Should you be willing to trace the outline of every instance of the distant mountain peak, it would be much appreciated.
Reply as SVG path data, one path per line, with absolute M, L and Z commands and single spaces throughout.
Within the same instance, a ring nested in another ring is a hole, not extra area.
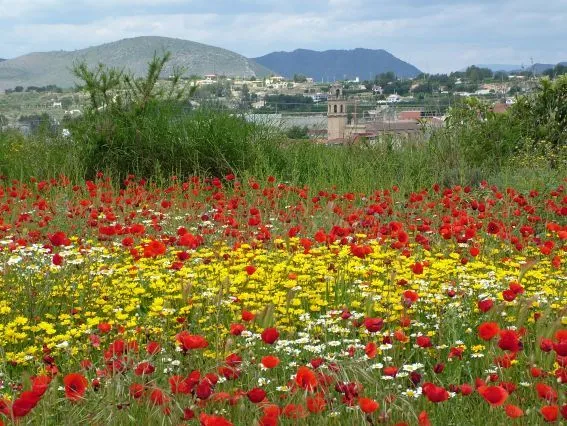
M 91 66 L 100 63 L 127 70 L 138 76 L 145 75 L 148 63 L 156 52 L 159 54 L 165 51 L 171 52 L 171 59 L 166 66 L 165 73 L 170 73 L 174 66 L 180 66 L 186 69 L 187 74 L 205 75 L 213 73 L 221 75 L 247 77 L 269 75 L 271 71 L 237 53 L 221 48 L 182 39 L 154 36 L 138 36 L 73 51 L 57 51 L 32 53 L 12 59 L 6 60 L 0 63 L 0 89 L 12 88 L 18 85 L 22 86 L 55 84 L 61 87 L 72 87 L 75 83 L 75 79 L 70 70 L 74 62 L 84 60 Z
M 352 79 L 356 77 L 363 79 L 373 79 L 378 73 L 393 72 L 400 77 L 414 77 L 421 73 L 419 69 L 382 49 L 353 48 L 355 49 L 338 49 L 318 51 L 306 49 L 297 49 L 291 52 L 280 51 L 271 53 L 254 59 L 255 62 L 275 71 L 288 78 L 292 78 L 294 74 L 302 74 L 315 79 L 329 81 L 337 79 Z

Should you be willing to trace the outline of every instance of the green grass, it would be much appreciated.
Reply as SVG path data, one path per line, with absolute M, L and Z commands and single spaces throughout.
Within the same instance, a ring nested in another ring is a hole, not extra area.
M 442 185 L 475 185 L 484 180 L 504 186 L 510 185 L 522 189 L 547 187 L 548 182 L 560 180 L 567 175 L 559 157 L 552 168 L 546 155 L 517 155 L 497 143 L 505 137 L 505 123 L 500 122 L 488 129 L 462 128 L 437 130 L 429 139 L 421 135 L 408 140 L 386 140 L 372 146 L 365 144 L 354 146 L 327 146 L 309 141 L 292 141 L 286 138 L 283 131 L 246 122 L 243 118 L 228 111 L 205 109 L 187 112 L 179 104 L 151 103 L 143 112 L 113 111 L 87 114 L 84 118 L 62 124 L 71 130 L 71 138 L 43 129 L 28 137 L 15 132 L 0 132 L 0 175 L 10 179 L 47 179 L 64 175 L 76 181 L 93 178 L 99 170 L 121 182 L 129 174 L 161 182 L 167 182 L 170 176 L 223 176 L 232 172 L 242 177 L 251 176 L 261 179 L 271 176 L 294 184 L 320 188 L 335 187 L 340 190 L 366 192 L 376 188 L 398 186 L 402 192 L 415 191 L 438 183 Z

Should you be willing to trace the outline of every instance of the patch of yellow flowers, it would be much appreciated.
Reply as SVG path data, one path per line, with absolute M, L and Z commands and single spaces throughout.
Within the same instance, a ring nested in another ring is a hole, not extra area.
M 308 313 L 312 316 L 345 308 L 384 318 L 386 322 L 398 321 L 402 315 L 423 318 L 434 315 L 439 322 L 439 314 L 448 306 L 460 313 L 476 312 L 476 301 L 482 298 L 502 299 L 501 292 L 512 281 L 520 278 L 519 266 L 527 259 L 520 255 L 504 262 L 497 250 L 462 265 L 458 253 L 433 253 L 421 251 L 407 258 L 397 251 L 369 240 L 372 252 L 363 259 L 352 255 L 350 247 L 338 244 L 317 246 L 305 253 L 297 238 L 292 238 L 269 246 L 243 244 L 236 249 L 219 242 L 193 251 L 180 270 L 171 267 L 176 260 L 177 249 L 170 248 L 164 256 L 135 260 L 120 247 L 100 247 L 82 252 L 70 247 L 63 267 L 53 267 L 46 252 L 40 251 L 17 262 L 5 262 L 15 254 L 0 250 L 0 265 L 5 265 L 0 278 L 0 346 L 4 360 L 25 364 L 41 354 L 42 348 L 47 347 L 55 353 L 69 348 L 74 355 L 91 349 L 88 335 L 96 333 L 98 324 L 105 323 L 122 328 L 128 339 L 139 336 L 172 339 L 182 328 L 205 335 L 226 335 L 231 323 L 239 322 L 242 309 L 257 313 L 257 329 L 273 324 L 285 333 L 300 330 L 302 326 L 301 316 Z M 552 268 L 548 260 L 544 259 L 522 273 L 521 282 L 525 289 L 525 298 L 533 298 L 531 309 L 560 310 L 565 303 L 565 273 Z M 419 303 L 411 307 L 404 304 L 402 295 L 407 289 L 419 293 Z M 415 275 L 410 268 L 417 260 L 427 265 L 423 274 Z M 246 266 L 255 266 L 252 274 Z M 507 321 L 515 321 L 514 316 L 508 316 Z

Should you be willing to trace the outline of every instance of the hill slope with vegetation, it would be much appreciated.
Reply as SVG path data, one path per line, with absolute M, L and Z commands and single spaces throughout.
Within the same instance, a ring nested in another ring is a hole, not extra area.
M 163 71 L 163 76 L 167 77 L 177 67 L 183 67 L 188 75 L 199 75 L 212 74 L 247 77 L 268 75 L 270 71 L 264 67 L 232 51 L 186 40 L 162 37 L 135 37 L 75 51 L 60 51 L 32 53 L 2 62 L 0 66 L 0 90 L 21 86 L 42 86 L 53 84 L 64 88 L 74 86 L 76 80 L 71 71 L 73 64 L 79 61 L 84 61 L 91 66 L 100 63 L 113 67 L 130 71 L 136 76 L 144 76 L 147 64 L 155 53 L 160 54 L 166 51 L 171 52 L 172 58 Z

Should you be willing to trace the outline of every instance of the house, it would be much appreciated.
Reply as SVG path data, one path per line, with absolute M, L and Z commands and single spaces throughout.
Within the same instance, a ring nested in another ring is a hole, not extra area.
M 506 112 L 510 106 L 505 103 L 498 103 L 494 105 L 492 111 L 497 114 L 501 114 Z
M 317 94 L 313 94 L 307 95 L 307 96 L 312 98 L 314 103 L 318 103 L 320 102 L 327 101 L 328 96 L 327 94 L 319 93 L 315 93 Z
M 388 103 L 395 103 L 400 102 L 401 98 L 401 96 L 397 94 L 393 94 L 387 97 L 389 98 L 386 99 Z
M 516 103 L 516 99 L 514 98 L 506 98 L 505 104 L 509 106 L 510 106 Z
M 383 89 L 381 86 L 377 85 L 373 85 L 372 90 L 373 93 L 375 94 L 382 95 L 384 90 Z
M 60 102 L 53 102 L 52 107 L 55 108 L 62 108 L 62 103 Z
M 411 120 L 415 121 L 420 120 L 422 116 L 422 112 L 420 111 L 400 111 L 398 115 L 398 120 L 405 121 Z
M 217 82 L 217 76 L 214 74 L 206 74 L 204 80 L 199 80 L 197 83 L 197 85 L 209 85 L 213 84 Z
M 281 76 L 272 76 L 265 79 L 265 84 L 268 85 L 272 85 L 280 83 L 285 82 L 285 77 Z
M 250 104 L 253 109 L 258 109 L 262 108 L 266 106 L 266 101 L 264 100 L 259 100 Z

